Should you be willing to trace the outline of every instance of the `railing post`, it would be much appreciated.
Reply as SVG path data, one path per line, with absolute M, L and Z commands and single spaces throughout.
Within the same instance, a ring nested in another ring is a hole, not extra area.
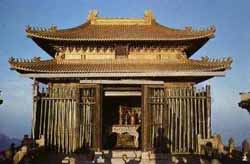
M 207 103 L 206 101 L 207 109 L 207 137 L 210 138 L 212 133 L 211 130 L 211 93 L 210 89 L 211 89 L 210 85 L 207 85 L 206 88 L 206 97 Z
M 93 146 L 95 150 L 95 151 L 100 152 L 102 148 L 102 118 L 101 101 L 101 87 L 102 86 L 98 85 L 94 88 L 96 89 L 95 94 L 96 100 L 95 104 L 96 108 L 94 114 L 93 112 L 94 118 L 92 119 L 94 122 L 94 141 L 93 139 L 94 144 Z
M 151 126 L 149 118 L 149 114 L 148 109 L 149 111 L 148 104 L 148 87 L 147 85 L 143 85 L 143 90 L 142 107 L 142 149 L 143 151 L 147 151 L 151 148 L 150 143 L 151 143 L 150 139 L 149 135 L 150 137 L 150 130 Z
M 37 109 L 39 97 L 38 98 L 39 93 L 38 95 L 39 91 L 39 82 L 35 79 L 34 78 L 33 89 L 33 107 L 32 122 L 32 133 L 31 135 L 33 139 L 36 139 L 37 138 L 36 133 L 36 129 L 37 119 L 36 121 L 37 113 Z

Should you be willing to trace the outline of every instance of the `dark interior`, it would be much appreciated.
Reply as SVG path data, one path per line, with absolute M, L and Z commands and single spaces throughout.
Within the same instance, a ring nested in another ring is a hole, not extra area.
M 112 130 L 112 125 L 117 124 L 119 124 L 119 106 L 136 107 L 141 107 L 141 96 L 103 96 L 103 104 L 102 109 L 103 113 L 102 118 L 103 128 L 102 133 L 103 131 L 103 149 L 120 149 L 116 147 L 117 135 L 117 134 L 111 132 Z M 140 141 L 140 136 L 139 138 L 139 143 Z

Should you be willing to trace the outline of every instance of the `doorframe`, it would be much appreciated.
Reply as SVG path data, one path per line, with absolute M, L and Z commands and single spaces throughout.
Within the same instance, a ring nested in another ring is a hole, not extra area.
M 105 95 L 105 91 L 109 90 L 114 91 L 127 91 L 125 90 L 132 91 L 140 91 L 141 93 L 140 100 L 141 98 L 141 115 L 142 121 L 143 119 L 143 86 L 145 85 L 141 84 L 127 84 L 126 86 L 122 86 L 114 87 L 105 86 L 102 84 L 96 84 L 100 87 L 99 89 L 99 93 L 98 91 L 100 97 L 99 106 L 101 114 L 100 118 L 101 124 L 100 123 L 101 127 L 100 133 L 101 132 L 100 138 L 101 136 L 99 143 L 100 141 L 100 150 L 102 150 L 104 149 L 102 143 L 103 139 L 102 133 L 103 131 L 102 132 L 103 125 L 102 127 L 103 119 L 102 113 L 103 111 L 103 100 Z M 143 130 L 142 132 L 143 121 L 141 123 L 141 134 L 140 139 L 141 137 L 141 142 L 139 141 L 141 144 L 139 149 L 137 150 L 142 150 L 143 146 L 142 142 L 143 140 Z M 138 85 L 138 87 L 136 86 L 137 87 L 132 86 L 131 88 L 131 85 Z M 97 100 L 96 102 L 98 102 Z

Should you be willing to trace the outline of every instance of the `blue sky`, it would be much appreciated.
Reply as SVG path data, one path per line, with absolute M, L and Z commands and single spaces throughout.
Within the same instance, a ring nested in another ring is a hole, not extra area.
M 20 77 L 16 72 L 9 70 L 8 59 L 12 56 L 19 58 L 31 58 L 34 56 L 40 56 L 44 59 L 50 57 L 31 40 L 27 38 L 24 30 L 27 25 L 46 27 L 56 25 L 60 28 L 68 28 L 79 25 L 85 21 L 89 10 L 96 8 L 101 16 L 110 17 L 142 17 L 145 9 L 150 9 L 153 11 L 157 21 L 166 26 L 177 28 L 183 28 L 186 26 L 192 26 L 195 28 L 204 28 L 214 24 L 216 27 L 216 37 L 208 42 L 204 47 L 194 54 L 192 58 L 199 58 L 202 56 L 208 56 L 211 58 L 220 58 L 229 56 L 233 58 L 232 70 L 228 71 L 225 77 L 215 78 L 206 82 L 212 85 L 212 121 L 213 133 L 221 133 L 225 142 L 229 137 L 233 136 L 239 145 L 244 138 L 250 138 L 250 116 L 248 112 L 238 107 L 239 97 L 239 92 L 246 91 L 250 91 L 250 44 L 250 13 L 249 11 L 250 1 L 246 0 L 237 1 L 233 0 L 137 0 L 98 0 L 76 0 L 72 1 L 68 0 L 45 0 L 41 1 L 31 0 L 0 0 L 0 88 L 3 92 L 4 104 L 0 106 L 0 132 L 4 133 L 10 136 L 20 138 L 26 133 L 30 134 L 31 124 L 32 102 L 32 81 L 28 79 Z

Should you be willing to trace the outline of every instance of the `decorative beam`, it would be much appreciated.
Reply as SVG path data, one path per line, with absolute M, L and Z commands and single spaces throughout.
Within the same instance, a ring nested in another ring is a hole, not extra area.
M 106 96 L 141 96 L 142 95 L 141 91 L 105 91 L 104 94 Z
M 164 84 L 164 81 L 160 81 L 144 80 L 133 80 L 126 79 L 122 80 L 80 80 L 80 83 L 98 84 L 141 84 L 139 85 L 144 84 Z

